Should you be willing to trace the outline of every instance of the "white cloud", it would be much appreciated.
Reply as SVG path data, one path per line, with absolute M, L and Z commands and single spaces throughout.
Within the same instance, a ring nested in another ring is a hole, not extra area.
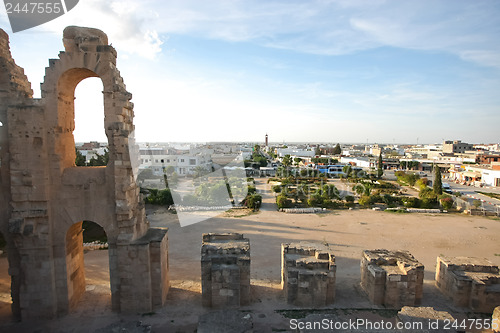
M 149 59 L 153 59 L 160 53 L 163 42 L 159 36 L 158 32 L 155 28 L 155 23 L 158 19 L 158 13 L 151 8 L 152 1 L 117 1 L 88 0 L 84 1 L 80 1 L 77 6 L 66 14 L 39 27 L 41 29 L 55 33 L 60 35 L 65 26 L 72 25 L 83 26 L 97 28 L 103 30 L 108 36 L 110 43 L 120 51 L 138 55 Z

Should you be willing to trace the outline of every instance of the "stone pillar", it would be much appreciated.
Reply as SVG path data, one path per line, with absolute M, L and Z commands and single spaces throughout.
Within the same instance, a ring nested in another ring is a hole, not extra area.
M 394 308 L 400 308 L 406 305 L 414 306 L 420 304 L 423 292 L 423 288 L 424 266 L 420 263 L 407 251 L 391 251 L 383 249 L 370 251 L 368 250 L 363 251 L 360 268 L 361 268 L 361 286 L 365 291 L 373 304 Z
M 500 279 L 499 268 L 488 260 L 483 258 L 463 257 L 437 257 L 436 276 L 436 285 L 440 290 L 444 294 L 451 298 L 455 306 L 466 307 L 478 312 L 492 312 L 495 307 L 500 303 Z
M 321 244 L 313 243 L 284 243 L 281 245 L 282 255 L 282 277 L 281 281 L 287 302 L 294 305 L 311 307 L 320 306 L 324 306 L 334 302 L 335 294 L 335 287 L 336 271 L 335 256 L 330 248 Z
M 250 244 L 248 239 L 237 233 L 203 234 L 201 254 L 202 292 L 202 305 L 208 307 L 236 307 L 249 304 L 250 300 Z

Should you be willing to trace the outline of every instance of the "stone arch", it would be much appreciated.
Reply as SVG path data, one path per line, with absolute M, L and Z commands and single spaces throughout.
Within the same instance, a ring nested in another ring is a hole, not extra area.
M 0 117 L 6 120 L 6 131 L 0 131 L 0 143 L 6 146 L 8 163 L 2 163 L 0 189 L 0 230 L 7 230 L 14 250 L 9 252 L 9 271 L 12 275 L 13 305 L 21 320 L 33 318 L 52 318 L 67 313 L 70 308 L 66 263 L 67 229 L 74 228 L 76 236 L 81 228 L 75 221 L 91 220 L 99 222 L 108 235 L 112 310 L 124 312 L 149 312 L 164 304 L 169 287 L 168 274 L 168 243 L 167 230 L 150 228 L 145 216 L 144 204 L 134 178 L 129 148 L 135 146 L 134 137 L 132 95 L 127 91 L 116 65 L 116 51 L 108 44 L 106 35 L 100 30 L 68 26 L 63 33 L 65 52 L 61 52 L 58 59 L 50 59 L 41 88 L 41 99 L 33 99 L 29 83 L 10 55 L 7 35 L 0 29 L 0 98 L 6 96 L 8 103 L 0 103 Z M 99 77 L 103 83 L 104 125 L 109 147 L 109 164 L 104 167 L 76 167 L 74 139 L 74 92 L 78 82 L 89 77 Z
M 98 223 L 87 221 L 83 221 L 72 224 L 67 230 L 65 239 L 66 253 L 66 274 L 68 307 L 70 311 L 76 308 L 86 291 L 87 282 L 86 275 L 83 237 L 84 233 L 82 226 L 85 222 L 89 222 L 95 225 L 100 226 Z M 108 274 L 112 274 L 111 270 Z

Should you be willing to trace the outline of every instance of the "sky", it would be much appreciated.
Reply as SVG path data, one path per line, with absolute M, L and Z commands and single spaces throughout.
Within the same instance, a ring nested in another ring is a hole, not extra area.
M 25 69 L 36 97 L 40 97 L 40 86 L 49 58 L 55 58 L 62 49 L 62 30 L 69 25 L 86 26 L 103 30 L 118 53 L 117 66 L 133 99 L 137 140 L 141 142 L 234 141 L 261 142 L 267 132 L 272 142 L 440 143 L 444 140 L 460 140 L 473 143 L 500 143 L 500 1 L 483 1 L 438 0 L 406 1 L 373 0 L 261 1 L 144 0 L 128 1 L 80 0 L 77 6 L 66 14 L 48 23 L 13 34 L 5 10 L 0 8 L 0 27 L 10 35 L 11 51 L 17 64 Z M 105 141 L 102 101 L 102 84 L 99 78 L 88 78 L 77 86 L 75 108 L 76 126 L 75 141 Z

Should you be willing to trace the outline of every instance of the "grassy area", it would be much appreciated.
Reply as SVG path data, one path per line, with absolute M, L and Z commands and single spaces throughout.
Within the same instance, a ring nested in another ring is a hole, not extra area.
M 475 192 L 477 193 L 488 196 L 489 197 L 493 198 L 498 199 L 500 200 L 500 194 L 487 192 L 477 191 Z

